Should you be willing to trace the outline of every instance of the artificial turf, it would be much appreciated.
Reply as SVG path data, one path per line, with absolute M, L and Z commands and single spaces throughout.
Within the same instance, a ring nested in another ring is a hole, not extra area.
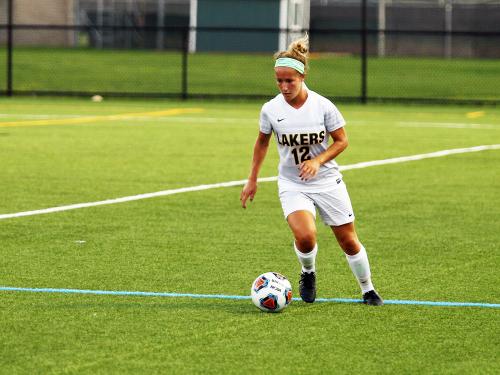
M 280 314 L 263 314 L 247 300 L 234 300 L 33 293 L 0 291 L 0 374 L 37 373 L 236 373 L 243 374 L 270 371 L 282 373 L 495 373 L 498 369 L 498 309 L 486 308 L 389 305 L 377 309 L 354 303 L 318 303 L 310 305 L 295 301 Z M 248 295 L 252 280 L 260 273 L 272 270 L 288 276 L 296 294 L 299 266 L 292 249 L 292 238 L 281 212 L 275 182 L 260 183 L 256 198 L 245 211 L 239 206 L 240 187 L 221 188 L 70 211 L 0 220 L 0 286 L 240 295 Z M 250 165 L 252 148 L 258 129 L 259 102 L 239 103 L 105 100 L 100 103 L 70 99 L 0 99 L 0 215 L 16 212 L 246 178 Z M 499 150 L 488 150 L 343 172 L 355 208 L 357 229 L 370 257 L 374 284 L 385 299 L 399 300 L 499 303 L 498 279 L 499 215 L 498 176 Z M 362 106 L 338 105 L 346 120 L 350 146 L 337 160 L 341 165 L 471 146 L 499 144 L 500 110 L 491 107 L 415 106 Z M 318 222 L 318 297 L 360 298 L 358 287 L 329 229 Z M 275 176 L 278 156 L 272 143 L 261 176 Z M 156 117 L 145 114 L 172 108 L 197 108 L 200 112 Z M 89 116 L 89 123 L 41 125 L 38 121 L 47 121 Z

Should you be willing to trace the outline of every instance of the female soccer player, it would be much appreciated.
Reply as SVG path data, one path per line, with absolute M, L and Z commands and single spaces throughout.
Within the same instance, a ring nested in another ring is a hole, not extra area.
M 345 122 L 341 114 L 332 102 L 306 87 L 304 80 L 306 75 L 309 45 L 307 35 L 291 43 L 287 51 L 278 52 L 275 56 L 275 74 L 278 87 L 281 93 L 263 105 L 260 116 L 260 130 L 254 148 L 252 165 L 249 178 L 241 193 L 240 200 L 244 209 L 249 198 L 251 202 L 257 191 L 257 178 L 266 155 L 272 133 L 274 132 L 280 157 L 278 183 L 280 199 L 284 215 L 295 238 L 294 248 L 302 268 L 299 290 L 301 297 L 305 302 L 312 303 L 316 297 L 316 279 L 315 260 L 317 252 L 315 216 L 317 210 L 325 224 L 330 226 L 340 246 L 345 253 L 348 263 L 362 290 L 363 302 L 369 305 L 382 305 L 383 301 L 373 287 L 368 259 L 365 249 L 358 239 L 354 226 L 354 215 L 347 190 L 334 158 L 346 149 L 348 142 L 344 128 Z M 328 146 L 329 136 L 334 141 Z

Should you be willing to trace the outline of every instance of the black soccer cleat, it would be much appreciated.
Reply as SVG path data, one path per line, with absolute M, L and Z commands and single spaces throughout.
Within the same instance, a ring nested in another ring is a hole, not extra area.
M 314 303 L 316 296 L 316 277 L 315 272 L 308 273 L 302 271 L 301 276 L 299 283 L 299 289 L 300 295 L 303 301 L 307 303 Z
M 376 306 L 380 306 L 384 304 L 383 299 L 379 296 L 375 290 L 370 291 L 363 294 L 363 303 L 369 305 Z

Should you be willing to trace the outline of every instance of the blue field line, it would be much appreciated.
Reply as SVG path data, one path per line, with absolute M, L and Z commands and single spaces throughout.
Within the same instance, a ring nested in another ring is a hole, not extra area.
M 23 292 L 48 293 L 83 294 L 102 295 L 136 296 L 169 297 L 180 298 L 185 297 L 189 298 L 210 299 L 245 300 L 251 299 L 250 296 L 210 294 L 177 293 L 163 292 L 122 291 L 91 290 L 47 288 L 32 288 L 14 287 L 0 286 L 0 291 Z M 384 303 L 388 305 L 418 305 L 431 306 L 454 307 L 475 307 L 500 308 L 500 304 L 494 303 L 453 302 L 425 301 L 403 300 L 385 300 Z M 316 302 L 352 303 L 362 303 L 363 301 L 359 299 L 335 298 L 317 298 Z M 300 298 L 293 298 L 294 301 L 300 301 Z
M 230 299 L 234 300 L 239 299 L 250 299 L 250 296 L 224 295 L 212 294 L 214 295 L 204 294 L 180 293 L 158 292 L 125 291 L 117 291 L 95 290 L 66 289 L 46 288 L 32 288 L 6 287 L 0 286 L 0 291 L 34 292 L 45 293 L 55 293 L 78 294 L 108 295 L 133 296 L 144 296 L 167 297 L 183 297 L 196 298 L 219 299 Z

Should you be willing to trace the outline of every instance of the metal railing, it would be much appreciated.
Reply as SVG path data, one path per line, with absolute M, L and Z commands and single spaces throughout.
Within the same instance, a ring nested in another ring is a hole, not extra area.
M 257 41 L 267 38 L 273 38 L 296 31 L 274 28 L 171 27 L 108 25 L 95 26 L 14 24 L 11 7 L 7 9 L 7 24 L 0 24 L 0 69 L 5 71 L 4 80 L 0 78 L 0 93 L 7 96 L 22 95 L 94 95 L 142 97 L 215 98 L 266 98 L 276 94 L 272 66 L 272 51 L 245 51 L 245 40 Z M 362 0 L 360 28 L 346 29 L 325 28 L 308 30 L 311 42 L 311 69 L 307 79 L 309 86 L 326 96 L 340 100 L 365 102 L 378 101 L 480 103 L 500 104 L 500 32 L 475 31 L 381 30 L 367 27 L 366 0 Z M 105 31 L 125 35 L 133 32 L 136 45 L 120 46 L 105 46 L 93 42 L 92 34 Z M 68 43 L 57 47 L 29 41 L 46 33 L 46 41 L 62 33 L 70 33 L 72 42 L 81 40 L 80 44 Z M 465 57 L 476 44 L 492 56 L 487 58 Z M 163 48 L 151 47 L 148 41 L 156 40 L 160 31 L 166 42 Z M 193 32 L 206 42 L 192 52 Z M 385 53 L 380 57 L 378 41 L 383 31 Z M 438 58 L 434 50 L 436 46 L 445 46 L 446 54 Z M 404 52 L 397 52 L 400 44 L 404 46 Z M 211 43 L 218 38 L 223 38 L 221 43 Z

